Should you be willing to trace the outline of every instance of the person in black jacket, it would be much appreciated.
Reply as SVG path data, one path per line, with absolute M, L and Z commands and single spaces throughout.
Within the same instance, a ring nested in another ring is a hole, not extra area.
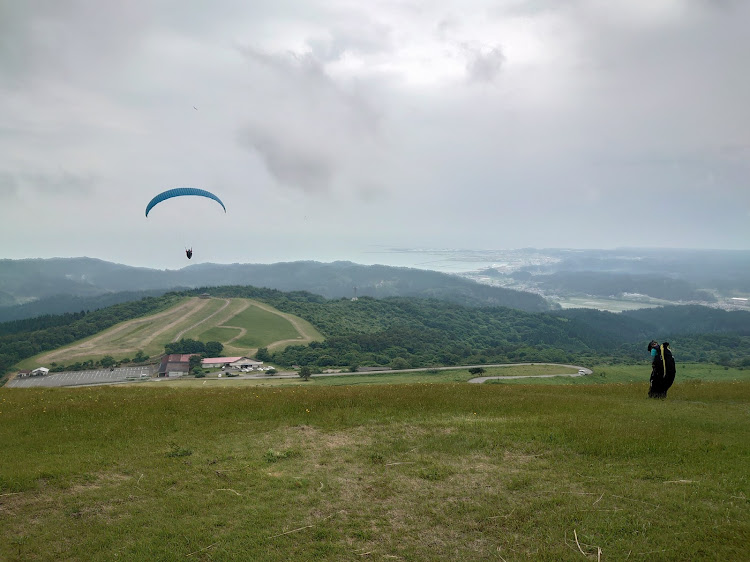
M 669 346 L 669 342 L 665 342 L 661 345 L 653 339 L 647 346 L 652 358 L 652 368 L 648 397 L 666 399 L 667 392 L 674 382 L 676 371 L 675 362 Z

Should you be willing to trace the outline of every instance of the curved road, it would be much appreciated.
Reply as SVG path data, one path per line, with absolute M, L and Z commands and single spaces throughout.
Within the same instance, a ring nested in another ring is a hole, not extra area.
M 497 376 L 487 376 L 471 378 L 468 383 L 481 384 L 488 380 L 533 378 L 578 377 L 590 375 L 594 372 L 586 367 L 565 364 L 533 362 L 533 363 L 491 364 L 442 367 L 413 368 L 409 369 L 348 372 L 314 374 L 310 377 L 347 376 L 369 374 L 391 374 L 396 373 L 455 370 L 475 368 L 486 368 L 520 366 L 549 365 L 570 368 L 585 372 L 553 374 L 531 375 Z M 272 375 L 262 374 L 244 374 L 234 378 L 249 378 L 253 379 L 268 378 L 295 378 L 299 376 L 297 372 L 283 371 Z
M 488 367 L 497 367 L 515 365 L 552 365 L 576 369 L 580 372 L 574 373 L 534 375 L 500 376 L 477 377 L 469 380 L 468 383 L 483 383 L 488 380 L 518 379 L 527 378 L 542 378 L 565 377 L 578 377 L 590 375 L 593 371 L 587 368 L 579 366 L 551 363 L 516 363 L 518 364 L 495 365 L 488 365 Z M 585 371 L 582 373 L 579 371 Z

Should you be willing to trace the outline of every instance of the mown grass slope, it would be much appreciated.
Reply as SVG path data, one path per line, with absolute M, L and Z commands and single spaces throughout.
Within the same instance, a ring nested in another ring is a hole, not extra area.
M 34 390 L 0 389 L 0 560 L 287 560 L 291 559 L 520 560 L 596 560 L 601 549 L 601 560 L 743 560 L 750 545 L 750 382 L 682 383 L 673 388 L 667 401 L 647 400 L 643 384 L 526 386 L 508 385 L 422 384 L 320 387 L 311 382 L 300 388 L 184 388 L 122 387 Z
M 189 337 L 203 341 L 219 341 L 225 345 L 227 353 L 241 355 L 254 353 L 259 346 L 271 346 L 281 341 L 289 343 L 307 343 L 314 340 L 322 340 L 322 336 L 311 324 L 289 314 L 281 312 L 264 303 L 242 298 L 222 298 L 202 299 L 194 297 L 182 299 L 175 305 L 159 313 L 123 322 L 95 335 L 75 343 L 25 360 L 19 364 L 21 368 L 32 368 L 53 363 L 66 364 L 92 359 L 97 360 L 108 354 L 118 360 L 127 357 L 132 357 L 139 350 L 152 357 L 163 353 L 165 344 Z

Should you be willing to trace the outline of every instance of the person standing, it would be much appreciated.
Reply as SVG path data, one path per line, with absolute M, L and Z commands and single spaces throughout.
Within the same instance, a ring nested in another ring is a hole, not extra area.
M 668 389 L 671 387 L 675 379 L 676 371 L 675 362 L 669 346 L 669 342 L 665 342 L 660 345 L 657 341 L 653 340 L 648 344 L 648 351 L 650 352 L 652 360 L 652 370 L 650 380 L 649 397 L 662 399 L 666 398 Z
M 666 398 L 666 391 L 662 392 L 664 377 L 664 364 L 661 356 L 659 343 L 653 339 L 648 345 L 648 350 L 651 356 L 652 362 L 652 369 L 650 377 L 649 398 Z

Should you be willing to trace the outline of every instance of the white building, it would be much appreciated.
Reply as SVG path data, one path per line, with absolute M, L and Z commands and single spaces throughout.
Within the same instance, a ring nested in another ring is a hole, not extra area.
M 263 365 L 263 362 L 248 358 L 243 357 L 231 363 L 231 368 L 244 369 L 257 369 Z
M 48 374 L 49 373 L 49 369 L 44 367 L 39 367 L 39 368 L 32 370 L 30 374 L 32 376 L 43 376 Z
M 233 363 L 245 358 L 241 357 L 216 357 L 214 358 L 206 358 L 202 360 L 201 364 L 202 368 L 207 369 L 211 369 L 226 368 L 230 367 Z

